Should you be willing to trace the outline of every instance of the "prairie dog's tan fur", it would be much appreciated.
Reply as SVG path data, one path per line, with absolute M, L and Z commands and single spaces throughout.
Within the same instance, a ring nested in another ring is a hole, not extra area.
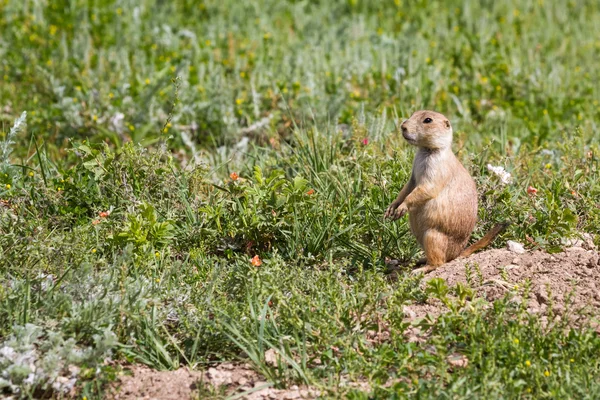
M 505 226 L 498 225 L 479 241 L 465 250 L 465 248 L 476 223 L 477 217 L 478 198 L 475 183 L 470 175 L 451 150 L 453 130 L 449 121 L 443 114 L 424 110 L 413 113 L 410 118 L 401 124 L 402 134 L 407 141 L 418 148 L 413 165 L 412 175 L 395 200 L 384 213 L 386 218 L 398 219 L 408 212 L 411 230 L 425 252 L 426 266 L 414 272 L 429 272 L 443 264 L 460 256 L 467 256 L 490 243 Z

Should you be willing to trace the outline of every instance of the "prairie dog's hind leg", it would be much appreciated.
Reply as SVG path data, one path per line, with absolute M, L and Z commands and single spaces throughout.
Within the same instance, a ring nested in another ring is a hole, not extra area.
M 434 229 L 429 229 L 424 233 L 423 240 L 423 244 L 426 260 L 426 264 L 424 267 L 413 270 L 412 273 L 414 274 L 431 272 L 446 262 L 446 256 L 448 244 L 448 239 L 446 235 Z

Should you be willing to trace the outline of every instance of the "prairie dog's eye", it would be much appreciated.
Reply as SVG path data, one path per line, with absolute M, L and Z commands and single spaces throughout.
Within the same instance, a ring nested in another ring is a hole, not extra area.
M 427 118 L 422 122 L 427 124 L 432 122 L 434 121 L 432 119 L 428 117 L 429 118 Z

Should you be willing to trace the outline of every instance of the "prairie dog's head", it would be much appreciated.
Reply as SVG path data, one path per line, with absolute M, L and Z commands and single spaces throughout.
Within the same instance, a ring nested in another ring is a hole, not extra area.
M 433 150 L 447 148 L 451 147 L 453 131 L 449 120 L 442 114 L 433 111 L 421 110 L 413 113 L 410 118 L 404 121 L 401 125 L 402 134 L 406 141 L 412 145 Z

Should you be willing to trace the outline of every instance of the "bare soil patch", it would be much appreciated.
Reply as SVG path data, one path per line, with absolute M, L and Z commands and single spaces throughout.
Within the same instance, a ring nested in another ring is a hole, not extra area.
M 154 399 L 167 400 L 201 398 L 221 395 L 230 396 L 238 395 L 240 399 L 255 400 L 276 400 L 313 399 L 317 397 L 317 392 L 306 387 L 292 386 L 288 389 L 276 389 L 246 364 L 223 363 L 206 371 L 194 371 L 184 368 L 172 371 L 157 371 L 142 365 L 130 365 L 125 368 L 126 372 L 111 386 L 109 399 L 118 400 L 145 400 Z

